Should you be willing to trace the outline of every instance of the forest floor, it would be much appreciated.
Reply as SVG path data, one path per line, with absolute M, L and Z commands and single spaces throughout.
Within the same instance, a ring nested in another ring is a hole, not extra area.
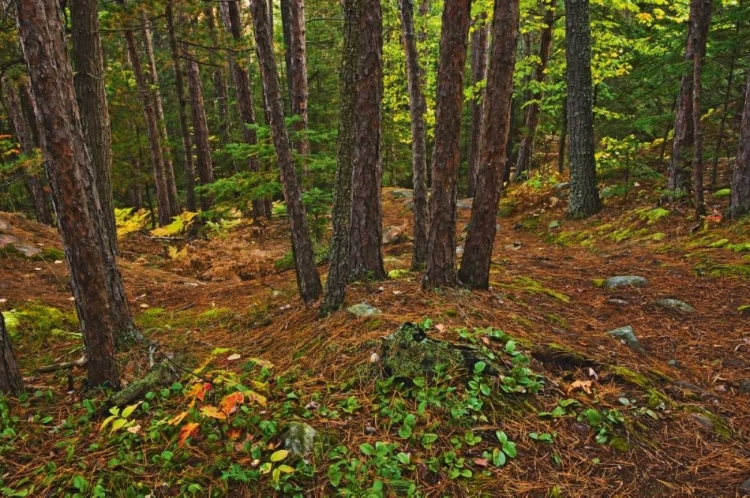
M 0 298 L 13 334 L 15 351 L 32 392 L 20 399 L 0 399 L 0 487 L 5 496 L 335 496 L 750 496 L 750 346 L 750 220 L 727 224 L 715 217 L 698 223 L 687 207 L 657 206 L 650 186 L 630 192 L 630 200 L 610 199 L 603 213 L 581 222 L 564 219 L 565 189 L 552 183 L 528 184 L 512 189 L 501 202 L 489 292 L 450 290 L 423 292 L 419 273 L 409 272 L 411 219 L 407 190 L 384 189 L 384 226 L 403 228 L 404 237 L 384 246 L 388 281 L 356 283 L 348 289 L 347 306 L 365 302 L 383 313 L 360 318 L 343 311 L 321 320 L 297 298 L 294 270 L 278 271 L 274 263 L 290 251 L 285 221 L 276 219 L 259 226 L 244 223 L 206 239 L 167 243 L 136 232 L 121 241 L 120 266 L 136 320 L 145 335 L 186 367 L 180 382 L 148 393 L 134 413 L 115 412 L 122 420 L 120 430 L 100 429 L 107 393 L 82 390 L 83 369 L 37 374 L 38 367 L 80 358 L 81 343 L 57 233 L 14 215 L 0 214 L 0 238 L 10 236 L 43 251 L 29 259 L 7 245 L 0 252 Z M 447 372 L 406 387 L 375 379 L 380 340 L 406 322 L 421 323 L 430 337 L 471 344 L 509 366 L 505 375 Z M 314 451 L 304 460 L 278 451 L 284 427 L 297 420 L 318 430 Z M 121 355 L 128 382 L 145 374 L 149 353 L 137 348 Z M 602 281 L 616 275 L 646 277 L 648 285 L 607 290 Z M 235 391 L 243 392 L 241 410 L 217 415 L 210 407 Z M 605 333 L 630 324 L 643 349 L 639 351 Z M 657 306 L 656 301 L 668 298 L 684 301 L 695 310 L 687 313 Z M 457 233 L 461 244 L 470 211 L 461 203 Z M 529 388 L 508 391 L 508 376 Z M 712 199 L 710 211 L 723 209 L 727 200 Z M 213 395 L 203 394 L 206 379 L 213 381 Z

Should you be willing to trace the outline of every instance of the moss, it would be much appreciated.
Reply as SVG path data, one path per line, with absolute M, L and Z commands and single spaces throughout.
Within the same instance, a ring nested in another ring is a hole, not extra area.
M 715 248 L 720 248 L 725 246 L 731 242 L 727 239 L 725 238 L 708 244 L 708 247 Z
M 619 437 L 613 437 L 610 444 L 612 448 L 619 452 L 626 453 L 630 450 L 630 446 L 627 441 L 623 438 Z
M 703 265 L 698 265 L 694 268 L 697 271 L 705 273 L 713 277 L 739 277 L 750 278 L 750 265 L 717 264 L 709 266 Z
M 717 191 L 712 194 L 712 198 L 716 199 L 720 199 L 729 198 L 731 195 L 731 189 L 727 188 L 725 189 L 721 189 Z
M 196 322 L 200 325 L 206 325 L 214 323 L 218 321 L 223 321 L 229 319 L 236 313 L 232 310 L 227 308 L 213 308 L 202 313 L 196 317 Z
M 507 200 L 503 200 L 499 204 L 497 217 L 506 217 L 510 216 L 514 213 L 516 209 L 516 205 L 512 202 Z
M 552 323 L 559 325 L 563 327 L 567 327 L 567 323 L 565 319 L 554 314 L 548 314 L 544 316 L 546 317 L 545 318 Z
M 709 419 L 713 422 L 713 430 L 725 439 L 732 439 L 733 433 L 730 427 L 724 418 L 711 412 L 700 406 L 692 405 L 684 405 L 684 410 L 689 413 L 693 413 L 701 415 Z
M 732 250 L 736 252 L 750 252 L 750 242 L 743 242 L 745 243 L 731 244 L 726 246 L 727 248 Z
M 384 372 L 387 377 L 393 376 L 399 379 L 413 379 L 434 374 L 436 365 L 444 365 L 449 370 L 464 367 L 464 358 L 460 351 L 450 347 L 450 343 L 428 340 L 426 334 L 413 324 L 408 323 L 403 325 L 395 332 L 386 338 L 383 342 L 381 358 Z
M 64 251 L 58 249 L 45 247 L 43 248 L 41 253 L 31 258 L 37 260 L 48 261 L 65 260 L 65 255 Z
M 661 219 L 670 215 L 671 213 L 670 211 L 659 207 L 654 209 L 648 210 L 649 209 L 638 210 L 637 212 L 641 220 L 646 221 L 648 225 L 652 225 L 656 223 Z
M 664 381 L 669 383 L 673 383 L 674 379 L 668 375 L 661 371 L 653 368 L 652 368 L 648 370 L 648 371 L 650 375 Z
M 647 237 L 647 239 L 655 241 L 659 241 L 663 240 L 666 236 L 667 235 L 661 232 L 657 232 Z
M 603 288 L 605 281 L 605 279 L 593 279 L 592 282 L 595 287 L 599 288 Z

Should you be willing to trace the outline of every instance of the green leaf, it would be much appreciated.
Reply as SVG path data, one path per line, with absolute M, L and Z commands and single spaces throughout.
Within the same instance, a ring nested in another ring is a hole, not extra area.
M 110 433 L 112 433 L 120 429 L 127 424 L 127 420 L 122 418 L 118 418 L 113 422 L 112 427 Z
M 174 453 L 168 450 L 164 450 L 161 454 L 161 458 L 164 460 L 169 461 L 173 458 L 174 454 Z
M 51 416 L 46 416 L 48 417 L 44 417 L 41 421 L 40 420 L 41 424 L 47 424 L 53 421 L 55 419 Z
M 405 452 L 401 452 L 397 454 L 397 458 L 402 464 L 407 465 L 410 463 L 410 454 L 404 453 Z
M 289 452 L 286 450 L 281 449 L 283 450 L 278 450 L 273 453 L 270 458 L 270 461 L 274 463 L 280 461 L 284 459 L 288 456 Z
M 509 456 L 511 458 L 515 458 L 517 455 L 517 449 L 515 443 L 511 441 L 506 441 L 502 446 L 503 452 Z
M 597 426 L 601 424 L 603 420 L 601 413 L 595 409 L 591 408 L 584 411 L 583 414 L 587 419 L 590 425 Z
M 508 438 L 504 431 L 496 431 L 496 436 L 501 444 L 505 444 L 508 440 Z
M 78 490 L 82 492 L 84 492 L 88 489 L 89 485 L 88 481 L 80 475 L 76 475 L 73 479 L 73 486 Z
M 436 434 L 429 433 L 422 435 L 422 443 L 425 445 L 429 445 L 437 441 L 438 437 Z
M 492 453 L 492 462 L 495 467 L 502 467 L 507 461 L 505 453 L 500 450 L 499 448 L 495 448 Z
M 141 403 L 142 402 L 139 402 L 133 405 L 130 405 L 124 408 L 121 415 L 124 418 L 128 418 Z
M 412 436 L 413 432 L 412 428 L 410 426 L 406 425 L 402 425 L 398 432 L 399 437 L 400 437 L 404 439 L 408 439 Z
M 370 456 L 375 454 L 375 450 L 373 446 L 367 443 L 365 443 L 360 445 L 360 451 L 365 455 Z
M 474 374 L 476 375 L 480 374 L 485 370 L 486 366 L 486 362 L 480 361 L 474 365 Z
M 281 472 L 287 474 L 291 474 L 295 472 L 294 468 L 288 465 L 284 464 L 281 465 L 276 468 Z

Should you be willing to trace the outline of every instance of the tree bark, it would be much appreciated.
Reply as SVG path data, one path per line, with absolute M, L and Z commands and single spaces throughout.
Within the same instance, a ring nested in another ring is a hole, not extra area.
M 483 88 L 472 100 L 472 116 L 468 158 L 467 179 L 467 197 L 474 197 L 476 189 L 480 143 L 482 128 L 482 115 L 485 92 Z M 475 27 L 471 37 L 471 57 L 470 61 L 472 81 L 474 87 L 487 77 L 487 63 L 489 35 L 489 26 L 486 21 L 486 14 L 482 14 L 474 20 Z
M 425 116 L 426 110 L 425 98 L 422 90 L 421 71 L 418 59 L 412 0 L 399 0 L 399 4 L 402 26 L 402 32 L 406 61 L 406 68 L 409 88 L 412 141 L 412 165 L 413 187 L 414 217 L 414 237 L 411 269 L 415 271 L 424 269 L 427 259 L 427 253 L 429 230 L 429 210 L 427 194 L 427 154 Z
M 569 142 L 570 192 L 568 216 L 574 218 L 587 217 L 599 211 L 603 207 L 598 193 L 597 183 L 593 121 L 593 103 L 591 69 L 591 44 L 588 0 L 565 0 L 566 16 L 566 33 L 567 41 L 566 50 L 568 91 L 567 96 Z
M 146 50 L 147 60 L 149 72 L 151 92 L 157 119 L 158 131 L 162 148 L 162 154 L 164 174 L 168 190 L 169 199 L 171 210 L 171 216 L 176 216 L 180 214 L 180 204 L 176 184 L 173 165 L 171 156 L 171 152 L 168 146 L 169 142 L 169 136 L 167 130 L 167 124 L 165 118 L 154 52 L 151 31 L 149 27 L 150 23 L 145 11 L 143 11 L 143 26 L 144 46 Z
M 198 64 L 189 52 L 186 60 L 188 85 L 191 99 L 191 107 L 196 149 L 197 165 L 201 185 L 206 186 L 214 181 L 214 177 L 208 126 L 205 111 L 202 86 Z M 200 206 L 203 211 L 211 210 L 212 202 L 211 197 L 205 194 L 200 196 Z
M 703 135 L 701 123 L 701 99 L 702 85 L 701 81 L 702 67 L 702 56 L 699 52 L 695 52 L 693 60 L 693 76 L 692 115 L 694 135 L 694 151 L 692 164 L 694 199 L 696 214 L 698 218 L 705 215 L 705 209 L 703 176 L 704 167 L 703 162 Z M 696 32 L 694 36 L 700 36 Z M 702 43 L 696 40 L 696 44 Z
M 237 95 L 237 101 L 245 143 L 252 146 L 257 144 L 257 135 L 252 126 L 256 124 L 256 119 L 253 104 L 249 75 L 247 70 L 242 68 L 238 61 L 234 52 L 230 50 L 229 55 L 230 68 Z M 237 2 L 221 2 L 222 19 L 225 27 L 235 41 L 235 43 L 239 43 L 243 37 L 239 8 Z M 256 220 L 262 217 L 269 217 L 270 213 L 262 199 L 254 199 L 252 203 L 254 216 Z M 261 169 L 257 156 L 251 155 L 248 159 L 248 167 L 251 172 L 259 173 Z
M 308 126 L 308 82 L 307 78 L 306 45 L 305 10 L 304 0 L 289 0 L 290 42 L 290 52 L 292 88 L 291 99 L 291 114 L 300 118 L 293 125 L 293 130 L 300 135 L 295 141 L 297 152 L 303 156 L 309 154 L 309 142 L 304 133 Z
M 186 109 L 187 105 L 178 44 L 175 28 L 174 15 L 174 0 L 169 0 L 166 5 L 165 12 L 167 24 L 167 30 L 173 67 L 175 75 L 175 86 L 178 103 L 178 114 L 179 118 L 182 142 L 184 151 L 184 166 L 186 182 L 186 205 L 188 211 L 193 212 L 197 211 L 197 206 L 195 192 L 195 167 L 193 161 L 192 141 L 188 121 Z
M 381 199 L 382 167 L 381 142 L 382 134 L 381 109 L 383 92 L 382 27 L 382 14 L 379 0 L 363 0 L 359 25 L 359 45 L 358 78 L 356 92 L 355 148 L 352 177 L 352 195 L 350 229 L 350 249 L 349 253 L 350 275 L 351 280 L 359 280 L 367 277 L 379 280 L 386 278 L 382 253 L 382 212 Z
M 9 117 L 13 124 L 23 154 L 30 158 L 35 156 L 35 146 L 33 133 L 21 103 L 21 85 L 4 78 L 3 83 L 5 91 Z M 48 225 L 52 225 L 52 217 L 47 203 L 42 180 L 38 174 L 31 172 L 25 175 L 25 182 L 34 206 L 36 216 L 38 222 Z
M 149 87 L 144 74 L 143 68 L 134 33 L 131 29 L 124 29 L 123 34 L 125 39 L 128 55 L 133 71 L 138 92 L 141 98 L 144 117 L 146 122 L 152 166 L 154 173 L 154 182 L 158 209 L 159 225 L 164 226 L 171 223 L 172 209 L 170 202 L 169 190 L 165 176 L 161 142 L 159 133 L 157 116 Z
M 103 213 L 102 223 L 108 238 L 113 244 L 112 251 L 117 255 L 117 241 L 111 179 L 112 157 L 111 144 L 112 140 L 105 86 L 104 67 L 104 58 L 101 45 L 98 16 L 98 0 L 71 0 L 71 7 L 73 48 L 72 53 L 75 66 L 74 83 L 87 147 L 89 151 Z
M 668 172 L 667 189 L 672 190 L 679 190 L 686 189 L 690 173 L 690 163 L 686 155 L 686 151 L 694 143 L 694 134 L 692 114 L 693 88 L 693 73 L 686 71 L 681 79 L 680 90 L 675 117 L 674 134 L 671 157 Z M 711 0 L 691 0 L 685 56 L 686 67 L 692 67 L 692 62 L 696 53 L 705 55 L 706 44 L 710 20 Z
M 333 219 L 333 232 L 329 257 L 330 268 L 326 283 L 324 301 L 320 310 L 321 316 L 325 316 L 339 309 L 344 302 L 346 286 L 349 278 L 350 226 L 351 206 L 352 198 L 353 164 L 356 154 L 355 146 L 356 134 L 358 67 L 360 59 L 360 20 L 362 16 L 363 0 L 343 0 L 344 34 L 340 75 L 340 107 L 338 135 L 337 166 L 335 184 Z
M 492 40 L 483 119 L 483 139 L 481 143 L 477 188 L 472 207 L 471 215 L 459 277 L 463 284 L 476 289 L 487 289 L 489 285 L 489 275 L 493 245 L 496 232 L 496 220 L 498 205 L 503 184 L 502 178 L 507 157 L 506 153 L 511 117 L 511 104 L 519 19 L 519 0 L 496 0 L 492 25 Z
M 527 103 L 524 133 L 519 149 L 514 178 L 518 179 L 522 174 L 530 169 L 534 146 L 535 134 L 538 122 L 542 93 L 538 88 L 532 92 L 531 102 Z M 540 86 L 544 82 L 546 67 L 549 60 L 552 45 L 554 22 L 554 4 L 550 3 L 546 6 L 544 20 L 544 27 L 541 33 L 539 55 L 540 60 L 534 71 L 533 81 Z
M 15 395 L 20 394 L 24 389 L 24 385 L 23 378 L 18 367 L 9 336 L 6 330 L 3 316 L 0 312 L 0 393 Z
M 750 213 L 750 73 L 748 73 L 746 91 L 740 131 L 739 149 L 736 162 L 732 176 L 731 184 L 730 217 L 737 218 Z
M 215 96 L 216 108 L 219 120 L 220 135 L 224 144 L 228 143 L 230 139 L 229 134 L 229 116 L 227 102 L 227 87 L 225 79 L 223 66 L 216 63 L 213 49 L 209 53 L 208 64 L 216 64 L 212 76 Z M 204 5 L 203 11 L 206 25 L 212 46 L 218 46 L 216 28 L 214 7 L 210 5 Z
M 452 287 L 457 285 L 456 258 L 455 252 L 456 242 L 456 218 L 457 178 L 460 159 L 460 143 L 461 111 L 463 100 L 463 82 L 470 14 L 470 0 L 457 0 L 445 3 L 443 13 L 437 88 L 435 143 L 432 161 L 432 194 L 430 200 L 430 221 L 427 268 L 423 288 Z
M 102 223 L 103 214 L 97 191 L 93 169 L 85 141 L 73 85 L 73 75 L 65 44 L 62 16 L 59 5 L 55 0 L 16 0 L 20 40 L 31 79 L 31 87 L 41 132 L 40 141 L 58 219 L 58 226 L 64 245 L 71 276 L 71 286 L 75 300 L 88 360 L 88 385 L 95 386 L 107 383 L 116 389 L 120 383 L 115 354 L 115 337 L 131 336 L 136 333 L 112 247 Z
M 264 0 L 250 0 L 250 8 L 252 13 L 256 44 L 266 98 L 271 130 L 289 217 L 292 242 L 292 250 L 295 258 L 297 281 L 301 298 L 308 305 L 318 298 L 322 289 L 315 262 L 312 243 L 309 235 L 305 210 L 302 200 L 302 192 L 296 173 L 293 155 L 285 123 L 284 108 L 279 77 L 274 58 L 266 4 Z
M 291 110 L 291 102 L 293 98 L 293 85 L 291 44 L 292 46 L 291 23 L 290 0 L 280 0 L 280 8 L 282 24 L 283 37 L 285 49 L 284 53 L 285 57 L 285 73 L 289 96 L 290 108 Z

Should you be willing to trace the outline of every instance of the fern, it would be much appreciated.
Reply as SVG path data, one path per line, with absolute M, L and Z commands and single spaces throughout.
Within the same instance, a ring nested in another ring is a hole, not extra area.
M 175 220 L 168 225 L 152 230 L 151 233 L 158 237 L 171 237 L 176 236 L 188 230 L 191 226 L 197 214 L 197 213 L 186 211 L 181 214 L 173 218 Z

